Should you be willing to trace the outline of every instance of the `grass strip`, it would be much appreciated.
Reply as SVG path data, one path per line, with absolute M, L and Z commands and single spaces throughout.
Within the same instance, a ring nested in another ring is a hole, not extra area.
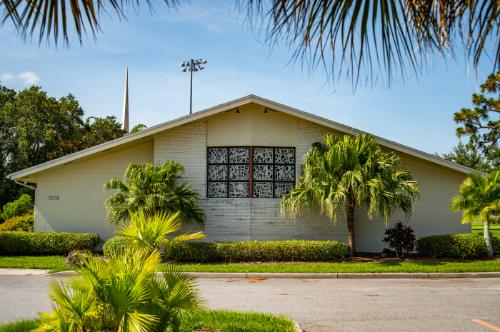
M 276 331 L 291 332 L 295 331 L 292 321 L 284 316 L 277 316 L 269 314 L 256 313 L 252 312 L 242 312 L 218 310 L 212 311 L 202 311 L 183 317 L 182 322 L 181 331 L 196 331 L 201 330 L 229 332 L 274 332 Z
M 285 317 L 259 313 L 247 312 L 240 312 L 220 310 L 209 310 L 191 313 L 193 314 L 183 316 L 181 320 L 181 332 L 199 331 L 222 332 L 273 332 L 277 331 L 284 332 L 294 332 L 294 326 L 292 321 Z M 13 322 L 0 326 L 0 332 L 22 332 L 29 331 L 36 328 L 40 321 L 36 319 Z
M 401 261 L 397 260 L 366 261 L 360 262 L 356 261 L 334 262 L 283 262 L 261 263 L 247 263 L 189 264 L 174 264 L 186 272 L 221 272 L 254 273 L 264 272 L 271 273 L 368 273 L 420 273 L 444 273 L 467 272 L 500 272 L 500 258 L 496 259 L 474 260 L 468 261 L 437 259 L 410 259 Z M 57 256 L 18 256 L 14 257 L 0 257 L 0 268 L 48 269 L 52 272 L 64 271 L 70 269 L 65 266 L 63 257 Z M 166 263 L 162 269 L 166 269 Z
M 64 265 L 64 258 L 61 256 L 0 256 L 0 268 L 8 268 L 31 269 L 46 269 L 52 272 L 57 272 L 71 269 Z
M 469 272 L 496 272 L 500 271 L 500 259 L 494 259 L 490 260 L 456 261 L 439 260 L 407 261 L 360 262 L 339 262 L 329 263 L 325 262 L 305 263 L 298 262 L 272 263 L 240 263 L 218 264 L 180 264 L 176 265 L 183 271 L 188 272 L 225 272 L 248 273 L 329 273 L 420 273 L 446 273 Z M 166 269 L 166 265 L 162 266 Z

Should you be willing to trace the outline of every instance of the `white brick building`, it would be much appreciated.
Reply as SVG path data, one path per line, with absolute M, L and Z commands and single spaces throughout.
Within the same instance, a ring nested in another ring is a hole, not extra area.
M 107 194 L 103 189 L 104 183 L 113 177 L 122 177 L 128 163 L 153 162 L 160 165 L 166 160 L 180 161 L 185 166 L 185 179 L 200 193 L 200 203 L 206 214 L 204 230 L 209 241 L 297 239 L 336 239 L 345 241 L 347 229 L 344 223 L 333 224 L 317 213 L 291 220 L 281 218 L 279 212 L 280 194 L 292 186 L 302 170 L 302 158 L 314 142 L 319 142 L 325 134 L 356 134 L 358 130 L 252 95 L 187 116 L 42 164 L 11 174 L 10 178 L 20 182 L 36 184 L 35 213 L 35 231 L 63 231 L 96 232 L 104 239 L 113 235 L 114 228 L 106 219 L 104 203 Z M 421 195 L 410 221 L 418 236 L 434 234 L 469 232 L 469 226 L 460 224 L 460 216 L 449 210 L 450 198 L 457 193 L 459 185 L 471 170 L 423 152 L 377 137 L 384 149 L 396 152 L 401 158 L 404 165 L 419 183 Z M 355 217 L 357 247 L 359 251 L 380 251 L 383 247 L 384 223 L 380 220 L 368 220 L 364 209 L 358 209 Z M 394 222 L 405 217 L 396 214 Z

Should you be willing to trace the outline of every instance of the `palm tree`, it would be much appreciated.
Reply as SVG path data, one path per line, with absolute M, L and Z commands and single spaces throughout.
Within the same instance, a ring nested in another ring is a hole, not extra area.
M 402 169 L 399 157 L 393 153 L 384 153 L 373 137 L 364 133 L 356 136 L 345 135 L 341 138 L 333 135 L 326 135 L 323 143 L 315 143 L 304 158 L 304 175 L 297 180 L 296 188 L 282 198 L 281 205 L 282 214 L 294 217 L 304 210 L 314 210 L 318 209 L 332 221 L 336 222 L 340 213 L 345 213 L 348 231 L 348 243 L 352 257 L 356 254 L 354 220 L 355 210 L 363 205 L 366 207 L 369 218 L 381 215 L 387 225 L 393 211 L 398 208 L 409 215 L 412 211 L 414 203 L 419 193 L 418 185 L 412 178 L 409 172 Z
M 179 180 L 185 170 L 180 163 L 173 161 L 167 161 L 161 166 L 156 166 L 152 163 L 138 164 L 131 164 L 127 167 L 124 180 L 114 178 L 104 185 L 106 190 L 116 190 L 116 192 L 106 200 L 106 206 L 108 213 L 108 217 L 113 223 L 118 223 L 129 218 L 131 213 L 142 211 L 148 216 L 152 216 L 163 213 L 173 213 L 178 211 L 181 221 L 186 222 L 194 221 L 200 224 L 204 223 L 204 215 L 202 210 L 197 206 L 198 193 L 188 184 Z
M 500 66 L 500 7 L 495 0 L 371 0 L 356 0 L 352 1 L 336 0 L 245 0 L 240 8 L 247 8 L 249 17 L 257 16 L 262 17 L 264 26 L 267 26 L 267 40 L 272 43 L 284 41 L 294 49 L 294 57 L 316 66 L 322 63 L 326 71 L 336 77 L 347 75 L 356 84 L 363 72 L 370 80 L 376 80 L 380 72 L 385 72 L 390 82 L 391 78 L 398 69 L 402 76 L 408 67 L 418 74 L 419 69 L 430 59 L 429 54 L 451 54 L 460 46 L 473 61 L 474 67 L 478 66 L 480 59 L 485 55 L 493 61 L 492 71 L 497 71 Z M 72 26 L 80 43 L 86 30 L 94 36 L 99 29 L 101 11 L 113 14 L 124 19 L 126 10 L 131 6 L 136 8 L 142 5 L 152 8 L 152 1 L 126 0 L 122 1 L 108 0 L 75 1 L 65 0 L 56 1 L 46 0 L 0 0 L 0 6 L 5 8 L 5 19 L 11 19 L 20 32 L 26 35 L 38 34 L 40 40 L 52 38 L 57 42 L 61 37 L 67 44 Z M 163 0 L 168 7 L 175 7 L 181 0 Z
M 459 189 L 460 194 L 452 198 L 451 208 L 456 212 L 463 211 L 462 222 L 467 223 L 477 220 L 483 222 L 484 228 L 484 237 L 488 251 L 489 256 L 493 257 L 493 250 L 490 231 L 490 222 L 494 219 L 500 218 L 500 170 L 493 170 L 486 176 L 479 173 L 471 173 L 468 177 L 461 185 Z
M 127 249 L 125 253 L 105 260 L 91 255 L 81 255 L 82 265 L 75 269 L 79 276 L 64 281 L 53 281 L 48 292 L 54 304 L 54 312 L 41 314 L 42 321 L 37 331 L 135 331 L 139 332 L 179 330 L 180 315 L 201 307 L 201 300 L 191 278 L 187 275 L 171 267 L 164 273 L 157 274 L 160 263 L 160 254 L 158 250 L 148 251 Z

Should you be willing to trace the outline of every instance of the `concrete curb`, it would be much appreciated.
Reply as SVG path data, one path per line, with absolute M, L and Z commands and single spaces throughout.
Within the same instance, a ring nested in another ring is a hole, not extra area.
M 50 272 L 49 270 L 37 269 L 25 269 L 5 268 L 0 268 L 0 275 L 17 276 L 33 276 L 46 275 Z
M 205 279 L 216 278 L 247 279 L 256 279 L 260 278 L 267 279 L 352 279 L 420 279 L 475 278 L 500 278 L 500 272 L 474 272 L 452 273 L 223 273 L 201 272 L 189 272 L 188 274 L 193 277 Z M 61 277 L 75 276 L 77 274 L 73 271 L 63 271 L 50 274 L 50 276 Z M 14 274 L 18 276 L 23 274 Z
M 414 279 L 459 278 L 500 278 L 500 272 L 480 272 L 448 273 L 220 273 L 198 272 L 189 273 L 192 277 L 201 278 L 264 278 L 287 279 Z

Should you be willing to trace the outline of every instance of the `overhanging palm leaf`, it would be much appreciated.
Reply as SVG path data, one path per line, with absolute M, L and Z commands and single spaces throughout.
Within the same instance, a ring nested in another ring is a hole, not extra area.
M 386 73 L 389 84 L 396 71 L 403 75 L 409 66 L 416 74 L 428 59 L 430 54 L 453 53 L 458 45 L 463 46 L 476 68 L 484 55 L 492 60 L 492 72 L 500 69 L 500 6 L 496 0 L 358 0 L 351 1 L 337 0 L 246 0 L 240 2 L 247 5 L 249 18 L 260 17 L 267 28 L 267 39 L 271 43 L 284 41 L 294 49 L 294 58 L 312 66 L 322 63 L 329 74 L 338 77 L 345 75 L 351 78 L 355 86 L 364 75 L 372 82 L 376 81 L 381 73 Z M 124 18 L 127 7 L 138 8 L 143 4 L 152 10 L 152 1 L 126 0 L 0 0 L 0 6 L 5 8 L 5 19 L 11 19 L 23 35 L 33 35 L 38 31 L 39 40 L 52 38 L 57 42 L 61 35 L 64 42 L 69 42 L 70 26 L 74 28 L 77 38 L 82 42 L 82 35 L 89 30 L 93 37 L 98 30 L 102 11 Z M 175 7 L 179 0 L 164 0 L 165 5 Z
M 11 18 L 14 24 L 23 35 L 31 35 L 38 31 L 38 37 L 40 42 L 44 39 L 49 39 L 52 37 L 57 44 L 61 36 L 64 43 L 69 43 L 70 28 L 73 27 L 75 33 L 79 41 L 82 42 L 82 37 L 86 32 L 90 32 L 93 37 L 101 28 L 99 24 L 102 14 L 108 14 L 115 15 L 120 19 L 126 19 L 126 12 L 128 8 L 138 9 L 141 5 L 148 7 L 151 11 L 153 7 L 150 0 L 57 0 L 27 0 L 23 1 L 15 0 L 0 0 L 0 6 L 5 6 L 5 15 L 4 19 Z M 167 6 L 175 6 L 177 2 L 176 0 L 163 0 Z
M 484 0 L 357 0 L 353 1 L 335 0 L 324 1 L 320 0 L 247 0 L 249 17 L 262 16 L 266 21 L 267 39 L 272 44 L 284 41 L 295 49 L 294 58 L 308 63 L 313 67 L 322 62 L 327 72 L 337 77 L 345 75 L 351 78 L 355 85 L 364 75 L 374 83 L 381 72 L 387 73 L 389 84 L 395 72 L 399 71 L 403 76 L 408 66 L 417 74 L 431 53 L 452 53 L 461 37 L 466 50 L 476 68 L 483 55 L 489 56 L 493 61 L 492 71 L 496 71 L 500 64 L 500 45 L 499 40 L 500 18 L 500 8 L 498 1 Z M 488 48 L 492 53 L 488 55 Z

